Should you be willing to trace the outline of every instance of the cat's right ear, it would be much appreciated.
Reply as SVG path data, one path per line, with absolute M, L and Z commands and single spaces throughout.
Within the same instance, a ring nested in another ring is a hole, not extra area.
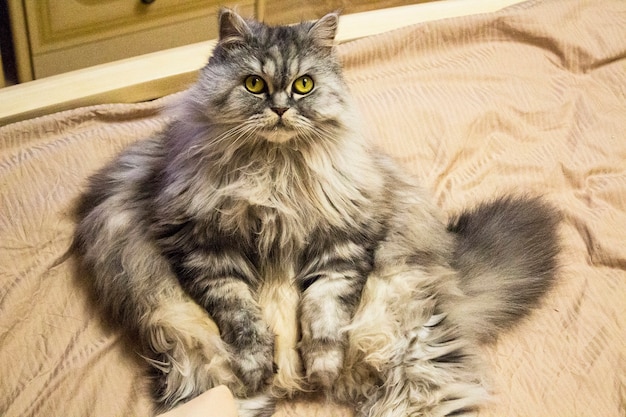
M 221 8 L 219 14 L 219 42 L 223 44 L 246 42 L 245 41 L 247 37 L 251 36 L 251 32 L 250 28 L 244 19 L 232 10 L 227 8 Z

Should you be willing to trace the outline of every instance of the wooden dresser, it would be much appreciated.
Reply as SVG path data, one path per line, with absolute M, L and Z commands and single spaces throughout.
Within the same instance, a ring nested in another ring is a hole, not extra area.
M 236 6 L 243 13 L 249 16 L 255 16 L 255 0 L 235 0 L 228 2 L 217 0 L 8 0 L 11 19 L 19 82 L 35 79 L 115 60 L 214 38 L 217 34 L 216 14 L 220 5 Z
M 220 6 L 235 7 L 241 14 L 267 21 L 272 24 L 281 24 L 317 18 L 330 11 L 339 10 L 345 14 L 387 7 L 423 2 L 418 0 L 313 0 L 308 2 L 297 0 L 5 0 L 8 6 L 15 57 L 15 71 L 19 82 L 27 81 L 86 67 L 152 52 L 212 39 L 217 36 L 216 14 Z

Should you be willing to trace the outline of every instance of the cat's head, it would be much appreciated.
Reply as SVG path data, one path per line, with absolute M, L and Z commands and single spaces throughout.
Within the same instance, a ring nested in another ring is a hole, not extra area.
M 293 140 L 317 140 L 327 138 L 337 134 L 337 130 L 345 128 L 349 110 L 346 87 L 341 74 L 341 67 L 333 49 L 339 16 L 333 12 L 314 22 L 305 22 L 291 26 L 269 26 L 256 21 L 244 19 L 231 10 L 223 9 L 219 17 L 219 41 L 208 63 L 201 72 L 200 80 L 192 90 L 194 109 L 213 124 L 232 129 L 233 136 L 245 141 L 249 138 L 262 138 L 273 143 L 283 143 Z

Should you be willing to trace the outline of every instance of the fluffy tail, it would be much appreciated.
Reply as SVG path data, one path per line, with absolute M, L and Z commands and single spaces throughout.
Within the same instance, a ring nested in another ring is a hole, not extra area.
M 459 286 L 466 297 L 452 309 L 461 328 L 471 336 L 482 342 L 494 340 L 500 331 L 510 327 L 539 303 L 541 297 L 551 287 L 557 267 L 556 256 L 559 249 L 557 229 L 560 218 L 556 211 L 538 198 L 505 197 L 479 206 L 458 216 L 449 223 L 448 230 L 454 233 L 457 237 L 452 266 L 459 271 Z

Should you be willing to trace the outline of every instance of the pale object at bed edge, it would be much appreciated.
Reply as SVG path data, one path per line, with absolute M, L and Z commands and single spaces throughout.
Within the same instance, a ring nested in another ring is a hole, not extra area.
M 207 41 L 96 66 L 0 89 L 0 126 L 26 119 L 82 106 L 105 103 L 121 102 L 130 103 L 153 99 L 182 90 L 195 80 L 197 70 L 206 62 L 215 41 Z M 441 0 L 412 5 L 346 15 L 341 18 L 337 41 L 344 42 L 422 22 L 473 14 L 493 12 L 523 0 Z
M 188 402 L 181 405 L 163 414 L 158 415 L 157 417 L 237 417 L 236 405 L 233 396 L 226 386 L 219 386 L 210 390 Z

